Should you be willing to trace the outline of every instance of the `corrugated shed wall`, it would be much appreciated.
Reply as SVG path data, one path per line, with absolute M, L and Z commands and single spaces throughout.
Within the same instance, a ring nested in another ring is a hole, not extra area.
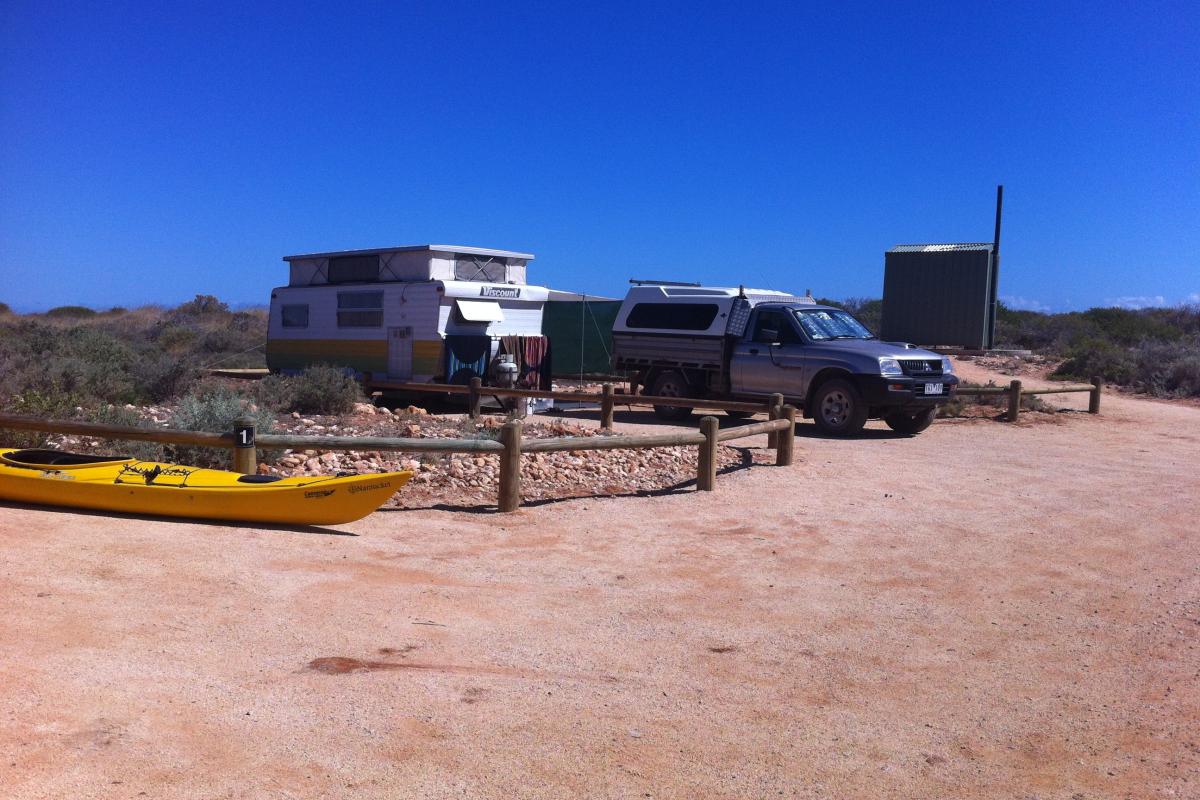
M 991 255 L 990 248 L 958 251 L 902 252 L 889 251 L 885 256 L 885 277 L 882 309 L 881 338 L 892 341 L 902 341 L 931 346 L 958 346 L 971 349 L 983 349 L 990 346 L 988 307 L 992 300 L 990 283 Z

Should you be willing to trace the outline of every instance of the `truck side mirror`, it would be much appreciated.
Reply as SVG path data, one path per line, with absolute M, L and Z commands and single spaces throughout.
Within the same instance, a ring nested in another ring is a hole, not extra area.
M 779 344 L 779 331 L 774 329 L 768 329 L 764 328 L 760 330 L 759 334 L 766 343 Z

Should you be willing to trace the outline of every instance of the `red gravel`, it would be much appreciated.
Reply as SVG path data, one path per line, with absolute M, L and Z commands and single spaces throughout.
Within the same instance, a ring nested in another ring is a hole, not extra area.
M 502 517 L 449 497 L 431 498 L 420 509 L 383 511 L 331 534 L 0 507 L 0 784 L 9 798 L 612 797 L 1187 798 L 1200 784 L 1200 547 L 1196 525 L 1200 408 L 1106 395 L 1104 414 L 1025 415 L 1017 426 L 982 419 L 942 420 L 917 438 L 894 438 L 876 422 L 854 442 L 801 437 L 795 467 L 736 468 L 719 478 L 716 492 L 551 501 Z M 1058 396 L 1054 403 L 1086 405 L 1083 396 Z

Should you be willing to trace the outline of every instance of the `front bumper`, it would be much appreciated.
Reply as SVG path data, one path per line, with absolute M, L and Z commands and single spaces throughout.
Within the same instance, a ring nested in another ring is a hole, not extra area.
M 925 408 L 942 404 L 954 398 L 959 380 L 954 374 L 923 377 L 901 376 L 894 377 L 872 376 L 860 376 L 859 389 L 868 405 L 875 407 L 904 408 Z M 926 394 L 925 389 L 927 384 L 941 384 L 942 394 Z

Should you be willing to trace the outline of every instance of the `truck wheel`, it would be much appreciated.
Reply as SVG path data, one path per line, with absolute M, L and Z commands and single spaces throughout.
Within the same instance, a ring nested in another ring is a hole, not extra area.
M 676 397 L 686 398 L 691 396 L 690 386 L 682 374 L 675 371 L 667 371 L 660 374 L 654 382 L 650 392 L 651 396 Z M 680 421 L 688 419 L 692 414 L 693 410 L 689 407 L 677 406 L 655 405 L 654 412 L 661 419 L 669 421 Z
M 813 396 L 812 407 L 813 418 L 818 427 L 826 433 L 837 436 L 851 436 L 858 433 L 864 427 L 868 414 L 868 408 L 857 389 L 848 381 L 841 379 L 831 379 L 820 385 Z
M 902 412 L 896 412 L 885 416 L 884 420 L 891 429 L 899 433 L 914 435 L 923 431 L 931 425 L 937 414 L 937 407 L 932 407 L 913 414 Z

